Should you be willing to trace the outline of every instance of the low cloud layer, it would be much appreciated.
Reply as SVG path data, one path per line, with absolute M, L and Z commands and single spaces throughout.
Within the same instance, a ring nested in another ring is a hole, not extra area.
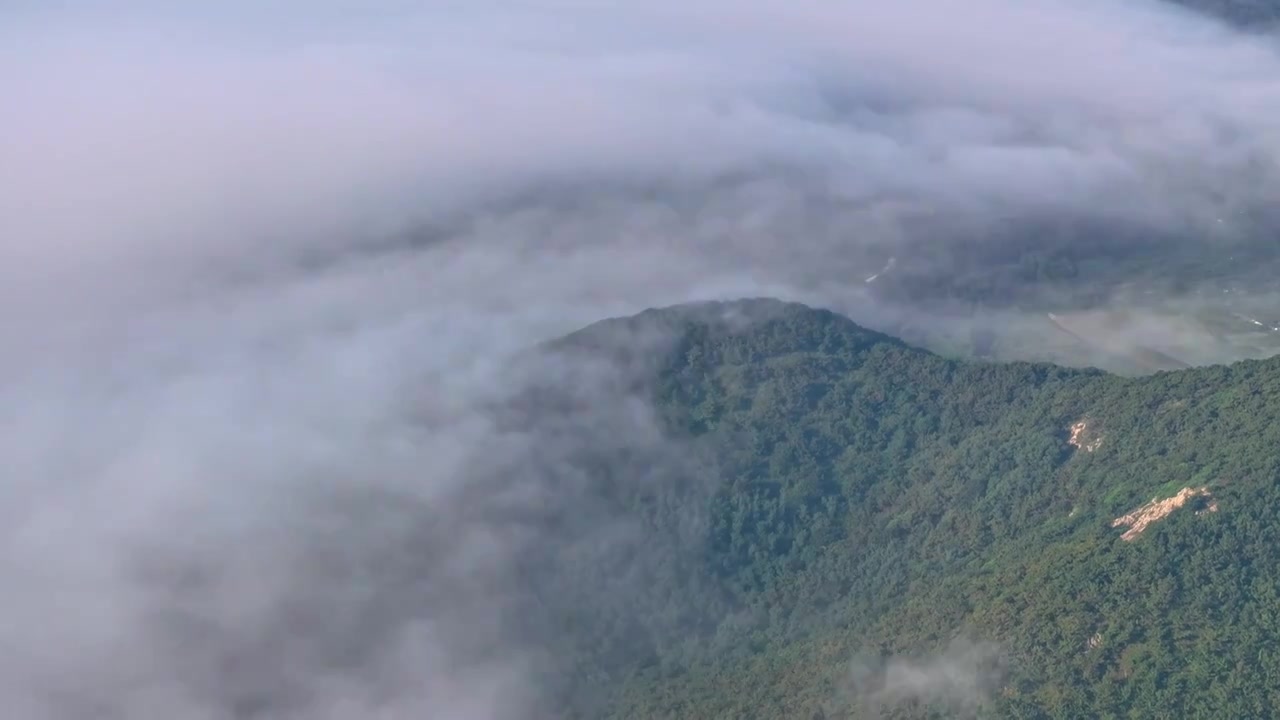
M 850 708 L 858 718 L 877 718 L 907 711 L 942 713 L 944 717 L 973 718 L 994 699 L 1007 673 L 1007 660 L 998 646 L 961 637 L 953 640 L 945 649 L 935 655 L 916 657 L 893 656 L 877 658 L 859 658 L 855 660 L 837 703 Z
M 545 703 L 547 637 L 505 624 L 537 598 L 539 585 L 510 580 L 534 547 L 554 547 L 547 564 L 587 549 L 636 562 L 635 588 L 649 582 L 630 521 L 604 512 L 586 526 L 531 521 L 526 532 L 498 518 L 584 495 L 572 481 L 584 442 L 629 437 L 636 484 L 702 474 L 681 464 L 638 397 L 600 389 L 599 414 L 569 428 L 512 430 L 490 411 L 545 376 L 507 361 L 533 344 L 606 316 L 692 299 L 772 294 L 850 308 L 866 319 L 894 310 L 871 303 L 865 278 L 899 255 L 899 268 L 932 268 L 931 254 L 984 243 L 1012 217 L 1123 225 L 1146 242 L 1221 243 L 1257 231 L 1280 184 L 1280 56 L 1271 42 L 1156 3 L 1112 0 L 915 0 L 893 3 L 770 2 L 524 2 L 227 4 L 199 12 L 153 2 L 74 11 L 18 2 L 0 28 L 0 328 L 0 568 L 8 587 L 0 622 L 0 697 L 16 716 L 240 718 L 398 717 L 519 718 Z

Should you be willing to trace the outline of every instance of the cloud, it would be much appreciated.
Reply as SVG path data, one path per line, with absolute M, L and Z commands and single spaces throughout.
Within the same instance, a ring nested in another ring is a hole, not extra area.
M 533 344 L 609 315 L 698 298 L 776 294 L 879 313 L 862 281 L 895 252 L 906 270 L 951 240 L 975 243 L 1010 216 L 1060 216 L 1143 227 L 1161 237 L 1261 214 L 1275 191 L 1280 64 L 1271 43 L 1153 3 L 923 0 L 879 5 L 820 2 L 527 2 L 223 4 L 205 11 L 146 2 L 61 9 L 41 3 L 14 4 L 0 30 L 0 327 L 0 515 L 0 567 L 10 588 L 0 620 L 0 697 L 22 717 L 401 717 L 428 707 L 439 717 L 513 718 L 547 700 L 548 622 L 509 622 L 546 597 L 545 580 L 512 580 L 517 570 L 584 555 L 579 570 L 627 556 L 637 569 L 618 591 L 596 595 L 586 571 L 567 577 L 580 592 L 550 609 L 627 617 L 678 549 L 642 543 L 644 525 L 589 492 L 580 468 L 602 448 L 639 458 L 618 471 L 641 489 L 711 475 L 659 429 L 640 396 L 590 382 L 597 413 L 507 428 L 492 411 L 545 379 L 587 371 L 582 364 L 529 368 L 511 360 Z M 636 619 L 637 644 L 666 642 L 673 632 Z M 696 538 L 697 516 L 680 531 Z
M 909 708 L 946 712 L 948 717 L 973 717 L 992 700 L 1006 673 L 1006 661 L 999 647 L 993 644 L 958 637 L 937 655 L 914 657 L 860 658 L 855 660 L 840 702 L 858 708 L 859 717 L 880 717 L 882 713 Z

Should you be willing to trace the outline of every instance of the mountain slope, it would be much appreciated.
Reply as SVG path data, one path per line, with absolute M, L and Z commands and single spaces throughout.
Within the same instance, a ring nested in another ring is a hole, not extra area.
M 763 300 L 672 308 L 591 327 L 547 348 L 554 354 L 590 356 L 627 367 L 628 389 L 651 398 L 667 437 L 702 460 L 616 505 L 650 531 L 679 526 L 687 539 L 649 562 L 678 569 L 650 576 L 647 599 L 626 607 L 645 626 L 626 648 L 578 664 L 616 717 L 921 717 L 929 711 L 1011 717 L 1149 716 L 1190 717 L 1257 716 L 1280 700 L 1280 686 L 1255 680 L 1280 671 L 1280 604 L 1280 564 L 1272 551 L 1280 537 L 1280 361 L 1257 361 L 1132 378 L 1032 364 L 965 364 L 917 350 L 828 312 Z M 1126 541 L 1114 519 L 1188 487 L 1206 492 Z M 592 643 L 609 644 L 607 628 L 582 624 Z M 609 456 L 598 456 L 598 477 L 611 477 Z
M 1174 3 L 1202 13 L 1215 16 L 1240 27 L 1264 29 L 1274 28 L 1280 17 L 1280 5 L 1272 0 L 1173 0 Z

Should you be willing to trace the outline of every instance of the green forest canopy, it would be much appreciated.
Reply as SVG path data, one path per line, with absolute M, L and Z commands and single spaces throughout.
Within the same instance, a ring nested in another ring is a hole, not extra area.
M 1128 378 L 1039 364 L 961 362 L 923 352 L 829 312 L 770 300 L 675 307 L 597 324 L 549 346 L 549 352 L 621 363 L 657 407 L 666 433 L 695 459 L 668 482 L 601 491 L 658 539 L 682 533 L 692 539 L 660 552 L 642 594 L 600 612 L 579 614 L 564 648 L 577 661 L 570 702 L 582 715 L 624 717 L 927 717 L 959 714 L 1019 718 L 1138 717 L 1263 717 L 1280 701 L 1280 472 L 1280 358 Z M 1113 519 L 1188 487 L 1206 491 L 1127 542 Z M 598 478 L 613 477 L 608 456 L 592 458 Z

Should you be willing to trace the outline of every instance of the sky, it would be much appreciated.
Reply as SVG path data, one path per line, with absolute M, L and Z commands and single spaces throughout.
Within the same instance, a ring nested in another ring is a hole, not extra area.
M 814 0 L 361 2 L 260 3 L 7 3 L 0 10 L 0 337 L 0 565 L 8 588 L 0 621 L 0 698 L 21 717 L 345 718 L 412 717 L 519 720 L 545 700 L 542 641 L 507 627 L 507 572 L 525 547 L 634 547 L 626 519 L 608 516 L 553 539 L 496 525 L 486 503 L 575 502 L 574 463 L 584 444 L 634 436 L 652 465 L 676 460 L 643 401 L 599 380 L 600 414 L 552 431 L 504 428 L 490 410 L 538 381 L 592 370 L 511 365 L 531 345 L 606 317 L 688 300 L 770 295 L 879 314 L 863 280 L 895 253 L 919 265 L 958 226 L 971 238 L 1013 216 L 1046 214 L 1133 225 L 1208 243 L 1275 196 L 1280 139 L 1280 57 L 1272 40 L 1144 0 L 913 0 L 874 4 Z M 404 514 L 362 516 L 349 506 L 390 499 Z M 421 566 L 388 560 L 422 552 L 434 559 Z

